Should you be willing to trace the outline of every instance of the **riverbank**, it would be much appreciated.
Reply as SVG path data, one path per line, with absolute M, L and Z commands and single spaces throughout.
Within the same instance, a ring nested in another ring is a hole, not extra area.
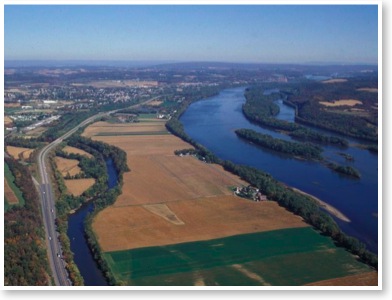
M 332 215 L 341 220 L 345 222 L 351 222 L 351 220 L 336 208 L 329 204 L 314 196 L 296 188 L 292 187 L 289 187 L 293 190 L 306 196 L 308 196 L 318 203 L 319 206 L 330 213 Z

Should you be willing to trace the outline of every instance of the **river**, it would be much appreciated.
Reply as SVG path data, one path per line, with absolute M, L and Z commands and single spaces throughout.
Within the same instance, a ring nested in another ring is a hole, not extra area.
M 74 261 L 78 267 L 81 274 L 84 280 L 84 284 L 87 286 L 108 286 L 106 279 L 99 268 L 88 245 L 88 243 L 85 235 L 84 224 L 86 216 L 93 211 L 94 207 L 93 202 L 89 202 L 80 207 L 75 213 L 70 215 L 68 219 L 68 227 L 67 234 L 70 240 L 71 250 L 74 254 Z M 112 159 L 106 159 L 106 166 L 108 173 L 108 189 L 112 188 L 116 186 L 118 181 L 118 176 L 113 164 Z
M 336 208 L 349 218 L 352 222 L 345 222 L 334 218 L 344 232 L 357 238 L 367 245 L 368 249 L 376 253 L 378 252 L 378 156 L 365 150 L 354 147 L 342 149 L 331 146 L 323 146 L 325 159 L 344 165 L 351 165 L 360 171 L 362 179 L 352 179 L 338 174 L 317 162 L 302 161 L 271 151 L 258 147 L 238 138 L 233 130 L 240 128 L 247 128 L 287 140 L 293 140 L 288 136 L 263 128 L 248 121 L 242 114 L 242 105 L 245 101 L 244 92 L 245 88 L 226 89 L 216 96 L 191 104 L 180 119 L 187 134 L 192 138 L 209 149 L 222 159 L 234 161 L 234 163 L 252 166 L 269 173 L 279 181 L 313 195 Z M 294 122 L 294 109 L 284 104 L 278 99 L 277 104 L 281 107 L 277 118 Z M 350 154 L 354 157 L 355 161 L 347 161 L 338 152 Z M 346 138 L 351 145 L 359 142 L 353 139 Z M 331 135 L 337 134 L 327 133 Z

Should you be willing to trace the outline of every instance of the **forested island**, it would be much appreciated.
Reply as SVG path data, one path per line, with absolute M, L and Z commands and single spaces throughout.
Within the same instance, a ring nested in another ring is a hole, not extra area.
M 245 93 L 246 102 L 242 107 L 244 115 L 250 120 L 256 123 L 273 129 L 282 131 L 293 137 L 297 138 L 301 140 L 333 145 L 341 147 L 348 147 L 348 142 L 344 139 L 332 136 L 328 136 L 309 129 L 299 124 L 276 119 L 275 117 L 279 112 L 279 106 L 274 102 L 278 99 L 287 97 L 287 95 L 279 92 L 268 95 L 265 95 L 265 87 L 261 86 L 254 86 L 247 89 Z
M 286 154 L 291 156 L 294 158 L 298 158 L 310 160 L 315 160 L 320 162 L 329 168 L 338 173 L 351 177 L 356 178 L 360 178 L 360 174 L 358 170 L 350 166 L 342 166 L 335 163 L 329 162 L 324 159 L 322 155 L 323 149 L 317 146 L 310 143 L 303 143 L 286 141 L 281 139 L 274 138 L 271 136 L 266 134 L 262 134 L 250 129 L 238 129 L 234 131 L 239 137 L 257 145 L 277 152 Z
M 279 152 L 288 154 L 297 157 L 308 159 L 312 159 L 321 160 L 322 158 L 321 154 L 323 150 L 319 147 L 309 143 L 305 143 L 291 142 L 280 139 L 274 138 L 271 136 L 266 134 L 262 134 L 250 129 L 238 129 L 234 131 L 238 136 L 257 145 Z

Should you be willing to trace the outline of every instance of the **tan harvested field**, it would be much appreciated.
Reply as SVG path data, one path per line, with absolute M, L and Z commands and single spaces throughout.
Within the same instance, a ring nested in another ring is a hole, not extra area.
M 9 116 L 4 116 L 4 124 L 5 126 L 10 125 L 14 122 L 13 121 Z
M 78 160 L 74 159 L 68 159 L 56 156 L 55 158 L 55 162 L 58 170 L 61 172 L 62 176 L 67 176 L 68 174 L 71 176 L 73 176 L 78 174 L 81 172 L 81 168 L 78 166 L 79 162 Z
M 9 185 L 7 180 L 8 179 L 4 178 L 4 195 L 7 200 L 9 204 L 18 204 L 19 202 L 18 198 L 16 196 Z
M 122 207 L 112 206 L 100 212 L 93 222 L 93 228 L 97 235 L 103 251 L 110 251 L 171 244 L 202 240 L 206 240 L 240 234 L 274 230 L 277 229 L 308 226 L 301 218 L 290 213 L 273 201 L 255 202 L 230 195 L 224 195 L 215 197 L 201 198 L 194 200 L 185 200 L 166 203 L 171 212 L 179 219 L 185 223 L 184 225 L 177 225 L 150 211 L 141 205 Z
M 185 223 L 178 218 L 169 208 L 166 204 L 153 204 L 149 205 L 143 205 L 144 208 L 153 213 L 176 225 L 184 225 Z
M 327 84 L 332 83 L 340 83 L 347 82 L 347 79 L 332 79 L 323 81 L 321 82 Z
M 84 179 L 78 179 L 64 180 L 66 186 L 69 193 L 75 196 L 79 196 L 80 195 L 89 188 L 95 183 L 95 179 L 91 178 L 88 178 Z
M 158 106 L 164 102 L 159 100 L 155 100 L 150 102 L 146 105 L 151 106 Z
M 155 120 L 156 121 L 148 122 L 131 123 L 123 124 L 113 124 L 106 122 L 97 122 L 90 126 L 84 131 L 82 135 L 86 137 L 91 137 L 101 133 L 108 134 L 113 134 L 114 137 L 116 133 L 127 133 L 146 132 L 146 133 L 166 131 L 165 121 L 161 121 Z
M 230 195 L 233 193 L 229 190 L 229 186 L 233 186 L 246 185 L 246 183 L 230 173 L 224 172 L 220 166 L 203 163 L 191 156 L 185 157 L 180 157 L 172 155 L 156 156 L 151 155 L 145 156 L 142 155 L 138 156 L 128 156 L 128 164 L 133 171 L 124 174 L 124 181 L 123 192 L 116 201 L 115 206 L 122 206 L 142 204 L 150 204 L 174 201 L 185 199 L 196 199 L 202 197 L 209 197 L 221 195 Z
M 93 157 L 92 156 L 91 154 L 81 149 L 70 146 L 67 146 L 63 148 L 63 151 L 69 154 L 71 153 L 76 154 L 83 155 L 89 158 Z
M 362 102 L 358 100 L 352 99 L 343 99 L 341 100 L 336 100 L 333 102 L 326 102 L 320 101 L 319 103 L 325 106 L 331 107 L 342 106 L 354 106 L 358 104 L 362 104 Z
M 359 91 L 363 91 L 376 93 L 378 92 L 378 88 L 360 88 L 356 90 Z
M 122 149 L 127 152 L 128 158 L 128 165 L 132 170 L 134 169 L 132 165 L 135 160 L 130 158 L 135 155 L 174 155 L 174 151 L 179 149 L 192 148 L 192 146 L 178 138 L 172 135 L 159 135 L 153 136 L 145 135 L 135 136 L 97 136 L 93 137 L 93 140 L 101 141 L 118 147 Z
M 16 108 L 21 106 L 20 103 L 4 103 L 4 107 L 9 108 Z
M 127 163 L 131 170 L 123 175 L 124 184 L 122 193 L 117 199 L 114 205 L 104 210 L 95 218 L 93 226 L 104 251 L 127 249 L 217 238 L 239 234 L 294 227 L 308 226 L 301 218 L 290 213 L 273 202 L 255 202 L 234 196 L 229 186 L 248 185 L 238 177 L 226 171 L 219 165 L 207 164 L 191 156 L 178 157 L 173 154 L 175 150 L 193 147 L 172 135 L 137 135 L 133 136 L 96 136 L 92 138 L 119 147 L 127 152 Z M 101 122 L 93 125 L 85 131 L 91 133 L 94 128 L 105 125 Z M 110 124 L 114 131 L 129 126 Z M 139 123 L 130 126 L 143 128 Z
M 84 85 L 92 86 L 98 88 L 123 87 L 151 87 L 158 86 L 158 82 L 156 81 L 144 81 L 124 80 L 101 80 L 99 81 L 93 81 Z
M 374 271 L 375 272 L 359 273 L 361 274 L 352 275 L 344 277 L 331 279 L 322 281 L 315 282 L 308 284 L 305 285 L 310 286 L 377 286 L 378 284 L 378 273 Z
M 29 158 L 31 154 L 35 149 L 25 148 L 21 147 L 7 146 L 6 149 L 7 153 L 13 157 L 15 159 L 22 159 L 24 160 Z

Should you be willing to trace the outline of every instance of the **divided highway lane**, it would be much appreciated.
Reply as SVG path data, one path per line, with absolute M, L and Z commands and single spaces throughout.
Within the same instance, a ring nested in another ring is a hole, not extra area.
M 100 117 L 117 112 L 119 110 L 108 111 L 110 112 L 99 113 L 91 117 L 90 117 L 54 141 L 43 148 L 39 154 L 38 159 L 38 165 L 41 181 L 39 191 L 41 199 L 42 215 L 47 238 L 47 246 L 50 266 L 52 270 L 53 277 L 56 285 L 61 286 L 67 286 L 72 285 L 65 267 L 65 263 L 62 257 L 62 249 L 60 241 L 59 241 L 55 223 L 56 216 L 55 201 L 51 185 L 50 178 L 47 172 L 46 162 L 48 153 L 55 147 L 78 130 L 80 128 Z M 157 96 L 138 104 L 128 107 L 133 108 L 152 101 L 159 97 Z

